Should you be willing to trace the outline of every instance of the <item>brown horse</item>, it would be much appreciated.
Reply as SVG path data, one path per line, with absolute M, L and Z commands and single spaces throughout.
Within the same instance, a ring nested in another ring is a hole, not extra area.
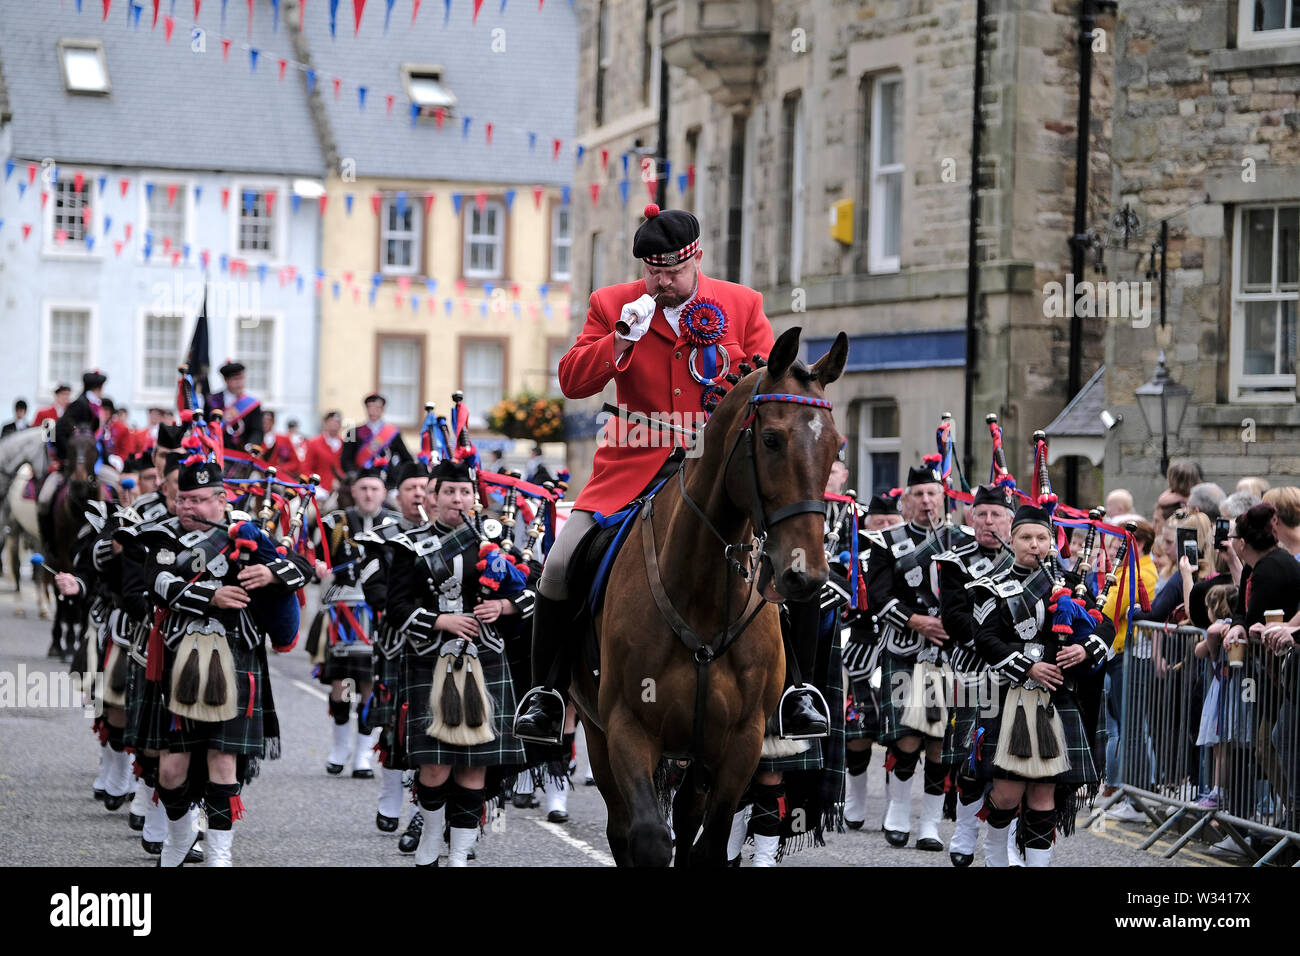
M 99 499 L 100 487 L 95 471 L 98 451 L 94 436 L 85 430 L 79 429 L 68 440 L 68 460 L 64 464 L 65 483 L 59 490 L 52 504 L 53 540 L 43 543 L 46 565 L 50 570 L 73 573 L 79 533 L 86 524 L 86 512 L 90 502 Z M 85 595 L 70 598 L 60 594 L 57 597 L 50 656 L 60 649 L 65 660 L 70 659 L 74 649 L 85 637 L 89 604 Z
M 600 690 L 584 667 L 576 666 L 571 693 L 583 717 L 593 774 L 608 808 L 607 838 L 618 865 L 668 865 L 673 851 L 655 779 L 663 757 L 690 759 L 691 765 L 674 807 L 677 863 L 724 864 L 731 821 L 738 801 L 757 767 L 766 725 L 781 696 L 785 666 L 777 602 L 817 595 L 829 575 L 824 552 L 823 490 L 841 441 L 822 391 L 841 374 L 847 355 L 847 337 L 841 332 L 829 352 L 809 368 L 797 359 L 799 328 L 793 328 L 776 340 L 767 364 L 742 378 L 718 405 L 701 437 L 702 455 L 688 460 L 638 517 L 612 567 L 603 608 L 595 624 L 600 646 Z M 707 644 L 731 625 L 736 642 L 705 666 L 678 637 L 684 626 Z M 741 546 L 754 543 L 747 580 L 732 563 Z M 697 693 L 704 678 L 704 706 L 697 716 Z

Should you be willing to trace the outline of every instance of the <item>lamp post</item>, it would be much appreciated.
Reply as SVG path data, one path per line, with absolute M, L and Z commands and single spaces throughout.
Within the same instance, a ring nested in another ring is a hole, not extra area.
M 1191 389 L 1174 381 L 1167 367 L 1164 349 L 1159 352 L 1158 366 L 1152 379 L 1135 391 L 1139 408 L 1151 436 L 1155 437 L 1158 431 L 1161 441 L 1161 452 L 1160 467 L 1162 476 L 1166 475 L 1169 462 L 1168 443 L 1170 435 L 1177 438 L 1191 395 Z

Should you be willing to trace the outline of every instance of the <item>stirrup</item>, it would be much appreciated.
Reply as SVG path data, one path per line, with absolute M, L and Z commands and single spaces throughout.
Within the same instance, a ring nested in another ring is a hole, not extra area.
M 815 686 L 806 683 L 789 686 L 783 693 L 778 704 L 777 712 L 778 736 L 783 739 L 815 739 L 829 737 L 830 724 L 829 707 L 823 694 Z M 817 734 L 787 735 L 784 726 L 784 702 L 794 692 L 810 691 L 820 705 L 820 712 L 825 718 L 828 732 Z
M 566 706 L 564 696 L 554 689 L 539 685 L 526 692 L 523 698 L 517 706 L 512 723 L 512 735 L 521 740 L 534 743 L 548 745 L 560 745 L 563 741 L 563 730 L 564 714 Z M 554 737 L 545 737 L 538 735 L 520 733 L 518 727 L 522 710 L 526 701 L 535 694 L 554 697 L 557 702 L 560 716 L 559 721 L 560 729 Z

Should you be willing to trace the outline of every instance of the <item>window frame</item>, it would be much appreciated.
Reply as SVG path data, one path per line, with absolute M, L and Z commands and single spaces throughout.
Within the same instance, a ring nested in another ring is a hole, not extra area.
M 855 421 L 857 479 L 859 489 L 867 489 L 860 492 L 863 497 L 869 497 L 877 493 L 869 480 L 873 475 L 872 454 L 895 454 L 898 458 L 898 465 L 901 479 L 902 461 L 901 451 L 902 445 L 901 434 L 897 436 L 875 436 L 871 434 L 871 414 L 874 408 L 892 405 L 899 422 L 898 431 L 903 431 L 901 407 L 896 399 L 885 397 L 855 399 L 852 405 Z
M 270 371 L 271 387 L 269 393 L 261 394 L 250 384 L 247 390 L 260 400 L 263 410 L 279 405 L 284 391 L 284 368 L 285 356 L 284 341 L 286 320 L 284 310 L 264 309 L 255 317 L 261 322 L 273 323 L 272 347 L 273 351 Z M 240 354 L 239 342 L 239 331 L 246 319 L 254 317 L 246 311 L 232 310 L 227 323 L 227 341 L 229 345 L 227 352 L 234 361 L 245 362 L 246 356 Z
M 50 352 L 53 311 L 77 311 L 87 313 L 84 371 L 99 366 L 97 353 L 99 306 L 97 300 L 81 299 L 47 299 L 42 301 L 38 372 L 41 394 L 51 394 L 56 384 L 50 373 Z M 81 376 L 79 372 L 67 382 L 78 393 Z
M 245 180 L 234 180 L 229 183 L 230 248 L 232 257 L 254 263 L 275 266 L 283 263 L 287 254 L 287 231 L 288 225 L 285 207 L 291 200 L 292 191 L 290 182 L 265 179 L 249 179 Z M 275 191 L 277 195 L 272 216 L 273 249 L 266 251 L 241 249 L 239 244 L 240 236 L 240 223 L 243 213 L 243 192 L 249 189 L 256 191 Z
M 424 214 L 423 194 L 412 190 L 382 192 L 379 219 L 377 259 L 377 272 L 385 276 L 423 276 L 426 250 L 427 224 Z M 386 262 L 387 240 L 390 234 L 387 225 L 389 211 L 395 204 L 395 194 L 400 191 L 407 192 L 407 204 L 412 216 L 412 226 L 409 239 L 413 244 L 410 268 L 392 266 Z
M 460 390 L 465 391 L 468 387 L 465 381 L 465 360 L 468 346 L 476 344 L 497 344 L 501 350 L 501 396 L 497 402 L 510 395 L 510 359 L 509 338 L 505 336 L 479 335 L 458 335 L 457 340 L 457 359 L 456 372 Z M 469 425 L 474 428 L 485 429 L 487 408 L 474 409 L 471 404 Z
M 68 37 L 59 39 L 56 44 L 56 49 L 64 91 L 72 95 L 107 96 L 112 92 L 111 78 L 107 66 L 106 54 L 102 40 L 93 38 L 78 38 Z M 104 80 L 103 89 L 93 89 L 73 88 L 68 74 L 66 56 L 67 52 L 72 49 L 93 51 L 97 55 Z
M 1233 225 L 1231 258 L 1232 278 L 1230 292 L 1229 377 L 1229 401 L 1235 403 L 1266 404 L 1288 404 L 1296 401 L 1297 374 L 1267 376 L 1247 375 L 1244 371 L 1244 356 L 1246 312 L 1245 305 L 1251 302 L 1281 302 L 1300 299 L 1300 289 L 1295 291 L 1278 289 L 1278 240 L 1277 211 L 1284 207 L 1300 207 L 1300 198 L 1292 200 L 1276 200 L 1271 202 L 1240 204 L 1233 211 Z M 1246 211 L 1254 209 L 1270 209 L 1274 211 L 1273 242 L 1271 257 L 1273 289 L 1266 293 L 1246 293 L 1241 290 L 1241 272 L 1246 241 L 1243 225 Z M 1297 334 L 1300 335 L 1300 300 L 1297 305 Z M 1264 388 L 1278 389 L 1272 392 L 1250 390 Z M 1293 364 L 1300 366 L 1294 355 Z
M 607 77 L 609 68 L 613 65 L 612 42 L 609 18 L 611 0 L 598 0 L 596 10 L 596 36 L 593 46 L 596 56 L 595 74 L 593 86 L 593 126 L 599 127 L 605 124 L 607 110 L 605 102 L 607 89 Z
M 136 342 L 134 370 L 135 382 L 133 399 L 136 404 L 156 403 L 169 398 L 175 399 L 176 385 L 174 380 L 168 385 L 161 388 L 150 388 L 145 381 L 145 355 L 147 339 L 147 322 L 150 317 L 179 319 L 178 342 L 182 350 L 181 354 L 175 357 L 174 365 L 178 366 L 184 361 L 189 337 L 192 333 L 191 317 L 185 312 L 182 302 L 180 309 L 169 313 L 146 306 L 138 308 L 136 314 Z
M 409 417 L 402 417 L 398 414 L 389 414 L 386 406 L 385 421 L 402 428 L 418 428 L 424 419 L 422 411 L 426 392 L 427 368 L 427 334 L 422 332 L 375 332 L 374 337 L 374 391 L 387 396 L 391 391 L 385 387 L 381 374 L 382 368 L 382 348 L 388 342 L 403 342 L 416 345 L 418 353 L 418 373 L 416 387 L 416 403 L 408 413 Z
M 548 246 L 548 254 L 546 272 L 550 282 L 571 282 L 573 277 L 574 261 L 574 220 L 572 202 L 567 206 L 553 196 L 548 202 L 548 215 L 550 240 Z M 564 273 L 556 272 L 557 246 L 566 243 L 569 251 L 568 271 Z M 556 224 L 561 213 L 568 215 L 569 228 L 568 240 L 563 242 L 556 237 Z
M 477 283 L 507 281 L 510 275 L 509 265 L 509 239 L 510 229 L 509 216 L 503 194 L 488 194 L 484 206 L 484 215 L 489 207 L 495 206 L 499 208 L 501 223 L 501 235 L 499 240 L 500 258 L 498 271 L 490 275 L 482 272 L 470 273 L 470 248 L 471 236 L 469 230 L 473 215 L 477 210 L 477 206 L 472 195 L 465 195 L 462 200 L 461 217 L 461 251 L 460 276 L 468 283 Z
M 746 286 L 753 286 L 754 260 L 754 239 L 757 204 L 755 185 L 756 167 L 756 149 L 758 112 L 750 112 L 744 120 L 744 138 L 742 158 L 741 221 L 739 283 Z
M 417 100 L 412 84 L 413 74 L 432 75 L 434 79 L 447 95 L 451 102 L 442 106 L 445 116 L 454 116 L 459 100 L 446 84 L 446 70 L 444 65 L 437 64 L 403 63 L 399 68 L 403 90 L 410 103 L 419 107 L 419 117 L 433 116 L 439 104 L 425 105 Z
M 96 185 L 100 171 L 79 167 L 75 168 L 83 174 L 83 207 L 87 205 L 92 209 L 91 225 L 87 227 L 83 224 L 84 235 L 81 240 L 69 240 L 61 245 L 55 239 L 54 214 L 60 187 L 75 185 L 74 178 L 69 172 L 69 167 L 62 167 L 57 180 L 49 189 L 49 198 L 41 210 L 43 230 L 41 252 L 42 257 L 52 259 L 85 260 L 101 260 L 105 257 L 103 236 L 95 236 L 94 231 L 98 223 L 103 198 Z M 85 242 L 86 235 L 96 238 L 95 249 L 88 248 Z
M 1279 29 L 1256 31 L 1253 26 L 1252 14 L 1254 4 L 1249 0 L 1238 0 L 1237 47 L 1243 49 L 1300 44 L 1300 27 L 1284 27 Z M 1287 0 L 1291 15 L 1290 20 L 1294 20 L 1297 10 L 1300 10 L 1300 0 Z M 1284 14 L 1284 24 L 1289 19 Z
M 193 191 L 197 181 L 192 178 L 179 178 L 162 173 L 148 173 L 138 174 L 138 206 L 137 221 L 143 224 L 140 234 L 141 240 L 138 244 L 137 261 L 145 263 L 143 237 L 153 226 L 144 184 L 153 184 L 156 192 L 160 188 L 165 192 L 166 186 L 173 183 L 179 186 L 182 193 L 177 199 L 183 204 L 184 225 L 181 252 L 184 245 L 189 244 L 193 250 L 194 240 L 194 206 Z M 155 250 L 161 250 L 161 243 L 155 243 Z
M 902 228 L 905 217 L 903 210 L 903 187 L 906 183 L 906 161 L 901 161 L 884 165 L 880 162 L 881 136 L 881 117 L 883 98 L 880 94 L 882 86 L 893 85 L 898 87 L 900 101 L 905 93 L 904 79 L 900 70 L 879 73 L 871 78 L 870 157 L 868 176 L 868 237 L 868 271 L 876 275 L 901 272 Z M 884 239 L 884 218 L 880 214 L 884 208 L 884 178 L 895 174 L 900 175 L 899 254 L 884 256 L 880 250 Z M 900 154 L 904 151 L 906 138 L 903 134 L 896 144 Z
M 781 241 L 783 247 L 773 259 L 773 285 L 797 285 L 801 279 L 801 263 L 803 247 L 804 159 L 806 129 L 804 100 L 801 90 L 793 90 L 781 100 L 781 170 L 780 197 L 782 205 L 780 214 L 789 230 L 788 236 Z M 793 106 L 793 120 L 787 128 L 787 111 Z

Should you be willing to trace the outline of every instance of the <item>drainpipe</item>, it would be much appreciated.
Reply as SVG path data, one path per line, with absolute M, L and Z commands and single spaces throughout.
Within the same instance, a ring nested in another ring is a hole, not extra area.
M 978 298 L 978 249 L 977 245 L 979 200 L 979 166 L 983 126 L 981 106 L 981 94 L 984 81 L 984 69 L 986 0 L 977 0 L 974 64 L 974 96 L 972 114 L 970 192 L 969 199 L 968 258 L 964 392 L 963 456 L 965 472 L 969 476 L 973 475 L 973 447 L 974 437 L 973 414 L 973 398 L 976 369 Z

